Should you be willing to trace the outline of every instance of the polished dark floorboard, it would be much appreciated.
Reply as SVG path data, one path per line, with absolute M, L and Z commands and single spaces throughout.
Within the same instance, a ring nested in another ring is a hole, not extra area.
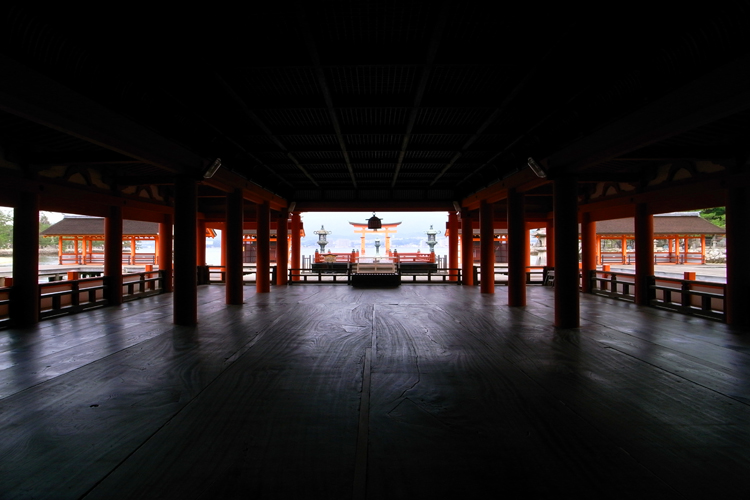
M 750 483 L 750 335 L 734 332 L 724 324 L 582 295 L 582 328 L 558 331 L 552 327 L 552 289 L 529 286 L 529 305 L 509 309 L 504 287 L 490 297 L 474 287 L 412 285 L 382 290 L 329 285 L 279 287 L 262 296 L 247 288 L 244 306 L 225 306 L 223 286 L 199 287 L 199 327 L 172 326 L 172 297 L 165 295 L 44 322 L 34 329 L 0 331 L 0 498 L 115 498 L 379 499 L 418 498 L 634 498 L 749 498 Z

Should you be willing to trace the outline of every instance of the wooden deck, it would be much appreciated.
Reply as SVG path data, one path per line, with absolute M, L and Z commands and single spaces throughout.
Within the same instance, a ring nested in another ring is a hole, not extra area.
M 381 499 L 464 498 L 512 497 L 515 490 L 530 498 L 716 498 L 748 498 L 750 461 L 750 336 L 733 334 L 728 325 L 592 296 L 582 296 L 582 328 L 556 331 L 552 325 L 552 288 L 529 286 L 529 306 L 510 309 L 504 287 L 494 295 L 481 295 L 476 287 L 406 285 L 386 290 L 321 285 L 272 288 L 271 294 L 257 295 L 248 287 L 244 306 L 225 306 L 223 286 L 199 287 L 199 327 L 173 326 L 171 295 L 151 297 L 123 305 L 43 322 L 36 329 L 0 331 L 0 498 L 110 499 L 125 498 Z

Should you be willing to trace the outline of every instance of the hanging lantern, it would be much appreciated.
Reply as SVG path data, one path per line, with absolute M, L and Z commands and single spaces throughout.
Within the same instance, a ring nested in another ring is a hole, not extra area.
M 382 228 L 381 219 L 377 217 L 376 216 L 374 211 L 372 217 L 368 219 L 368 229 L 371 229 L 376 230 Z

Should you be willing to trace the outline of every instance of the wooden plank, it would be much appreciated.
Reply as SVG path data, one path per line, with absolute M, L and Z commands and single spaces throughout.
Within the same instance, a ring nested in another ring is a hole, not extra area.
M 223 286 L 199 287 L 199 326 L 171 326 L 171 300 L 165 295 L 43 323 L 33 330 L 6 330 L 0 338 L 0 387 L 18 387 L 0 401 L 0 497 L 108 498 L 155 497 L 352 498 L 356 465 L 366 442 L 366 476 L 357 483 L 366 498 L 481 497 L 489 488 L 511 492 L 521 487 L 533 497 L 621 495 L 707 497 L 718 491 L 742 498 L 750 492 L 744 473 L 750 465 L 750 340 L 724 324 L 582 294 L 582 328 L 563 330 L 552 328 L 551 288 L 530 286 L 527 307 L 507 308 L 504 293 L 482 294 L 472 287 L 406 285 L 386 290 L 321 285 L 274 288 L 270 294 L 249 293 L 243 306 L 223 306 Z M 367 386 L 369 390 L 366 430 L 361 425 Z

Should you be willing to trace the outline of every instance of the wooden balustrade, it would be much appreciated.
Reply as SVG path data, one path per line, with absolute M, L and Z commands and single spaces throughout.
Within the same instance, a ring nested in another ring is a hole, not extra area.
M 309 269 L 293 268 L 288 268 L 288 285 L 312 282 L 324 282 L 328 284 L 337 283 L 348 284 L 351 280 L 351 267 L 349 266 L 345 271 L 321 269 L 317 269 L 313 270 Z
M 105 291 L 108 286 L 107 277 L 94 277 L 75 280 L 58 281 L 47 283 L 40 283 L 40 319 L 69 314 L 73 314 L 90 309 L 104 306 L 108 303 L 105 297 Z M 162 293 L 164 276 L 163 271 L 148 271 L 144 272 L 123 274 L 123 302 Z
M 0 287 L 0 327 L 4 326 L 8 323 L 10 318 L 9 314 L 10 304 L 10 295 L 11 287 Z
M 163 290 L 163 271 L 158 270 L 156 271 L 149 271 L 123 274 L 123 302 L 161 293 Z
M 685 314 L 698 316 L 725 321 L 724 303 L 726 284 L 701 282 L 701 281 L 672 278 L 655 277 L 651 286 L 654 296 L 651 301 L 651 306 L 672 310 Z
M 107 279 L 102 277 L 65 281 L 60 281 L 49 283 L 40 283 L 39 287 L 40 293 L 39 297 L 40 302 L 39 313 L 40 319 L 69 314 L 74 314 L 89 309 L 106 305 L 105 290 L 107 286 Z
M 545 279 L 547 272 L 547 266 L 526 266 L 526 284 L 544 284 Z M 507 285 L 508 283 L 507 279 L 508 273 L 507 267 L 495 267 L 494 273 L 495 284 L 500 285 Z M 474 280 L 474 285 L 479 285 L 481 278 L 481 274 L 479 266 L 473 266 Z M 497 277 L 498 275 L 506 277 L 498 281 Z
M 412 277 L 411 283 L 415 283 L 424 282 L 424 279 L 418 281 L 418 278 L 427 278 L 427 283 L 438 282 L 442 283 L 447 282 L 451 284 L 462 284 L 461 277 L 461 268 L 447 268 L 436 270 L 432 270 L 412 271 L 401 268 L 402 283 L 405 281 L 405 277 L 410 276 Z M 455 281 L 451 281 L 451 277 L 455 279 Z
M 591 293 L 597 295 L 633 302 L 635 301 L 635 274 L 618 272 L 592 270 L 589 279 L 592 281 L 591 286 Z
M 687 314 L 725 321 L 724 305 L 726 284 L 704 282 L 691 279 L 685 279 L 661 277 L 651 277 L 649 286 L 652 291 L 651 306 Z M 635 274 L 606 271 L 591 271 L 592 293 L 621 300 L 634 301 L 635 289 Z

